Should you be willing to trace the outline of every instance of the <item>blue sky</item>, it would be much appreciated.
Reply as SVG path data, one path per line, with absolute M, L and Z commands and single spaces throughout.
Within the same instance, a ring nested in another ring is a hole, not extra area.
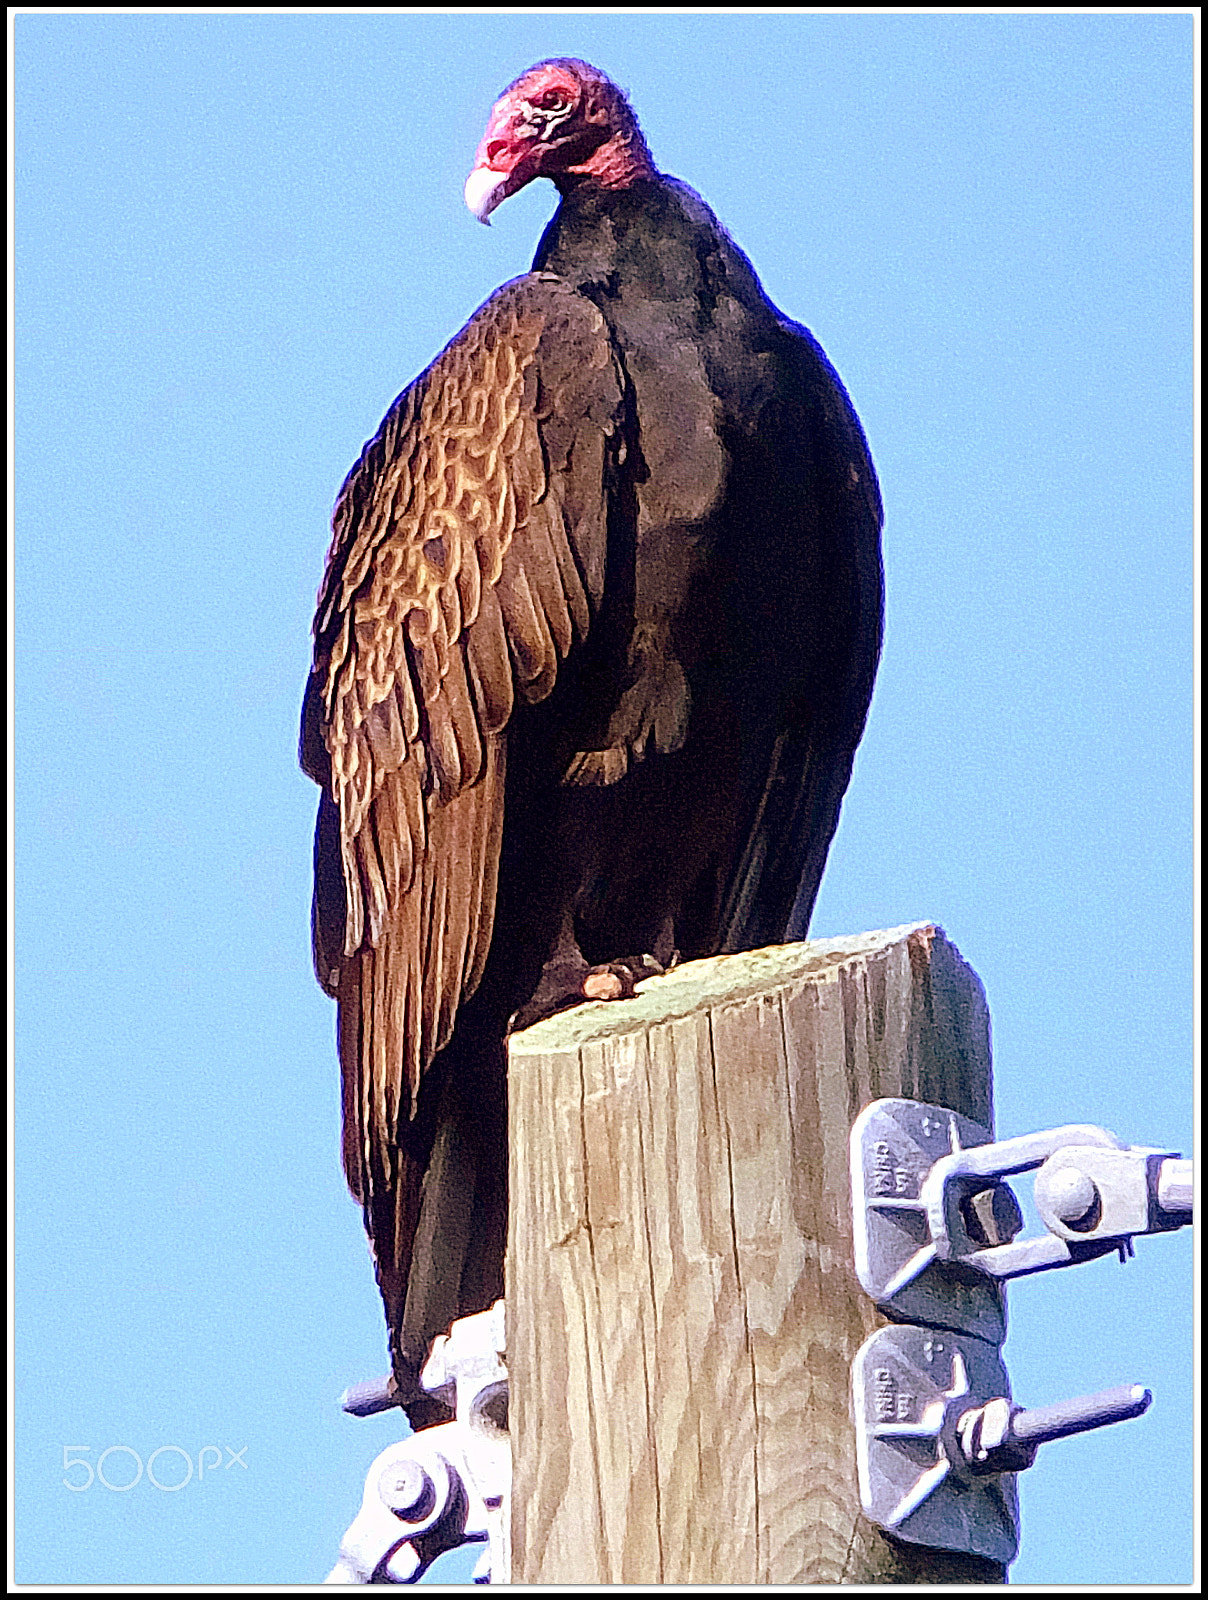
M 935 919 L 983 978 L 992 1010 L 999 1133 L 1095 1121 L 1133 1142 L 1192 1152 L 1192 17 L 1136 15 L 20 14 L 15 20 L 16 1289 L 16 1576 L 25 1583 L 307 1583 L 330 1569 L 372 1456 L 399 1432 L 397 1419 L 346 1419 L 335 1402 L 345 1384 L 384 1371 L 384 1330 L 359 1216 L 341 1181 L 332 1006 L 312 980 L 307 936 L 314 788 L 295 767 L 296 722 L 333 496 L 388 404 L 500 282 L 525 270 L 555 195 L 536 183 L 478 227 L 460 189 L 494 97 L 524 66 L 551 53 L 586 56 L 628 88 L 659 166 L 698 187 L 750 256 L 775 302 L 814 330 L 847 383 L 868 433 L 886 497 L 887 641 L 872 711 L 812 928 L 819 937 Z M 1145 1419 L 1045 1449 L 1021 1482 L 1024 1537 L 1013 1583 L 1179 1583 L 1192 1579 L 1192 1239 L 1188 1229 L 1114 1259 L 1015 1286 L 1006 1354 L 1017 1398 L 1035 1404 L 1139 1379 L 1156 1392 Z M 63 1448 L 247 1452 L 176 1492 L 64 1488 Z

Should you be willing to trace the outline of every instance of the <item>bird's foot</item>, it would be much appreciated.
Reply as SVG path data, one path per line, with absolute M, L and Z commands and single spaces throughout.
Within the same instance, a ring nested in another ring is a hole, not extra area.
M 651 955 L 647 954 L 589 968 L 582 984 L 582 997 L 593 1000 L 613 1000 L 631 997 L 635 992 L 637 984 L 647 978 L 660 975 L 668 970 Z
M 546 963 L 536 989 L 530 999 L 512 1018 L 508 1032 L 518 1032 L 565 1009 L 593 1000 L 617 1000 L 632 997 L 638 983 L 649 977 L 660 975 L 668 969 L 650 954 L 592 966 L 582 957 L 561 956 Z
M 591 970 L 586 960 L 576 952 L 576 955 L 558 955 L 546 962 L 536 988 L 527 1003 L 514 1014 L 509 1025 L 509 1032 L 518 1032 L 568 1007 L 581 1003 L 584 999 L 583 985 Z

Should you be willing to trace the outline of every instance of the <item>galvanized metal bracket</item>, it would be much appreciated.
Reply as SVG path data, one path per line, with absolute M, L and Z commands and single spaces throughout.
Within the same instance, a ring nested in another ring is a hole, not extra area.
M 994 1143 L 988 1129 L 943 1108 L 906 1100 L 886 1099 L 868 1105 L 852 1126 L 851 1151 L 856 1268 L 862 1287 L 888 1315 L 1001 1343 L 1006 1333 L 1005 1305 L 999 1285 L 1011 1278 L 1072 1265 L 1114 1252 L 1126 1260 L 1136 1234 L 1170 1231 L 1192 1221 L 1193 1164 L 1168 1151 L 1126 1146 L 1113 1134 L 1093 1125 L 1069 1125 Z M 1023 1217 L 1005 1179 L 1038 1168 L 1033 1197 L 1048 1231 L 1044 1236 L 1016 1239 Z
M 991 1145 L 990 1129 L 946 1109 L 901 1099 L 882 1099 L 862 1110 L 851 1131 L 852 1206 L 856 1272 L 862 1287 L 881 1308 L 898 1319 L 971 1334 L 998 1346 L 1006 1337 L 1006 1313 L 1003 1292 L 995 1281 L 940 1254 L 933 1239 L 923 1186 L 936 1163 L 955 1152 Z M 1014 1219 L 1000 1219 L 1004 1229 Z
M 1070 1265 L 1116 1251 L 1126 1260 L 1135 1235 L 1169 1231 L 1193 1221 L 1194 1166 L 1174 1152 L 1129 1146 L 1096 1125 L 1071 1125 L 996 1142 L 988 1129 L 942 1107 L 889 1098 L 866 1106 L 852 1127 L 851 1162 L 856 1272 L 862 1287 L 897 1325 L 881 1329 L 862 1346 L 852 1365 L 860 1499 L 868 1518 L 903 1540 L 1010 1563 L 1019 1545 L 1015 1474 L 1031 1465 L 1040 1443 L 1140 1415 L 1151 1400 L 1139 1384 L 1025 1412 L 1013 1403 L 999 1348 L 1006 1335 L 1004 1284 L 1011 1278 Z M 1047 1233 L 1019 1240 L 1024 1220 L 1006 1179 L 1035 1169 L 1034 1201 Z
M 438 1555 L 472 1541 L 488 1540 L 487 1511 L 476 1496 L 459 1447 L 459 1429 L 455 1422 L 428 1428 L 387 1448 L 373 1461 L 366 1479 L 360 1511 L 340 1541 L 339 1560 L 323 1583 L 353 1585 L 416 1583 Z M 475 1581 L 486 1581 L 476 1568 Z
M 1150 1392 L 1137 1384 L 1029 1411 L 1012 1404 L 1008 1377 L 998 1352 L 981 1339 L 917 1326 L 893 1326 L 881 1329 L 863 1344 L 852 1365 L 858 1477 L 862 1507 L 872 1522 L 908 1542 L 974 1554 L 1005 1565 L 1015 1558 L 1020 1540 L 1016 1474 L 1032 1464 L 1040 1444 L 1141 1415 L 1151 1402 Z
M 968 1471 L 956 1430 L 964 1413 L 1010 1394 L 1007 1372 L 995 1347 L 983 1339 L 915 1326 L 894 1326 L 881 1329 L 861 1346 L 852 1365 L 858 1477 L 862 1508 L 871 1521 L 902 1539 L 934 1548 L 963 1551 L 1005 1564 L 1016 1556 L 1019 1539 L 1018 1503 L 1014 1475 L 975 1476 Z
M 439 1554 L 475 1541 L 488 1544 L 474 1571 L 474 1583 L 507 1583 L 509 1567 L 510 1442 L 507 1427 L 508 1396 L 503 1301 L 498 1301 L 490 1310 L 455 1322 L 448 1333 L 435 1340 L 420 1380 L 425 1390 L 444 1400 L 456 1412 L 456 1420 L 424 1430 L 388 1448 L 375 1459 L 366 1479 L 361 1510 L 341 1541 L 339 1559 L 325 1584 L 415 1584 Z M 396 1403 L 388 1379 L 358 1385 L 343 1396 L 344 1409 L 358 1415 L 374 1414 Z

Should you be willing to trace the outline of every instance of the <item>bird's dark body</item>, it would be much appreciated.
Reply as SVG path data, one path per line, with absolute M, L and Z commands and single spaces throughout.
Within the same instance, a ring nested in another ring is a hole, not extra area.
M 813 338 L 770 305 L 748 263 L 702 201 L 678 180 L 657 176 L 618 190 L 583 188 L 566 194 L 538 249 L 532 276 L 500 291 L 475 321 L 506 295 L 582 297 L 603 315 L 612 364 L 592 414 L 610 411 L 598 468 L 585 469 L 601 500 L 598 543 L 570 538 L 592 597 L 590 624 L 561 655 L 552 689 L 514 708 L 501 733 L 497 881 L 478 978 L 442 999 L 451 1023 L 437 1034 L 410 1112 L 401 1105 L 393 1127 L 397 1163 L 349 1145 L 364 1121 L 356 1062 L 365 1056 L 368 982 L 344 944 L 346 916 L 337 813 L 321 734 L 330 719 L 316 668 L 304 731 L 304 764 L 326 787 L 316 839 L 316 945 L 320 971 L 339 998 L 346 1093 L 346 1159 L 374 1242 L 398 1382 L 408 1396 L 431 1336 L 501 1294 L 506 1210 L 506 1029 L 541 1010 L 542 983 L 570 941 L 591 965 L 644 955 L 688 959 L 803 937 L 869 703 L 881 636 L 880 510 L 875 476 L 858 422 L 841 384 Z M 549 346 L 536 357 L 538 414 L 546 376 L 577 353 Z M 566 477 L 573 501 L 583 435 L 571 430 Z M 435 1420 L 440 1408 L 420 1396 L 407 1405 L 415 1423 Z M 558 449 L 556 416 L 544 423 L 546 454 Z M 369 446 L 357 471 L 376 472 Z
M 556 272 L 599 307 L 612 333 L 626 380 L 628 453 L 614 480 L 609 554 L 632 571 L 611 573 L 609 595 L 625 613 L 604 671 L 590 686 L 583 715 L 601 719 L 624 687 L 632 620 L 666 623 L 665 645 L 686 672 L 691 703 L 683 749 L 631 776 L 646 795 L 611 789 L 587 794 L 574 860 L 598 853 L 600 886 L 589 914 L 605 936 L 593 959 L 654 948 L 660 915 L 673 912 L 680 955 L 692 957 L 803 937 L 871 693 L 881 634 L 880 507 L 876 481 L 860 427 L 840 382 L 811 334 L 781 316 L 766 298 L 749 263 L 695 192 L 674 179 L 660 178 L 620 191 L 568 195 L 540 242 L 533 269 Z M 632 836 L 635 848 L 621 861 L 615 846 Z M 571 790 L 568 805 L 577 812 L 584 792 Z

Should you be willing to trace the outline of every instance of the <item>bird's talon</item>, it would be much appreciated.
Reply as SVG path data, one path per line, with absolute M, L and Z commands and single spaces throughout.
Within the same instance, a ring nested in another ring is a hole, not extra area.
M 591 1000 L 611 1001 L 621 999 L 632 993 L 632 976 L 627 974 L 630 980 L 628 988 L 620 972 L 611 966 L 592 969 L 582 981 L 582 993 L 585 998 Z

